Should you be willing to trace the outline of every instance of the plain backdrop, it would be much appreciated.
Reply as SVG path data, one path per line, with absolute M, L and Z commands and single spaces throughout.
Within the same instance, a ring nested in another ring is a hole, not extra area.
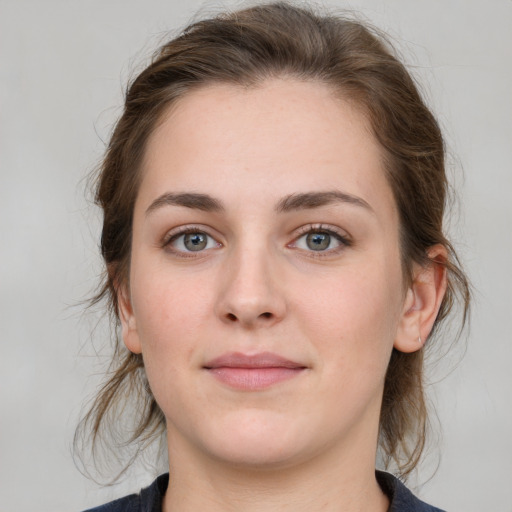
M 96 320 L 78 304 L 93 290 L 101 269 L 98 256 L 99 214 L 85 199 L 85 176 L 96 166 L 122 102 L 122 92 L 128 78 L 141 67 L 168 31 L 185 25 L 199 8 L 205 13 L 217 10 L 222 4 L 172 0 L 0 0 L 0 485 L 0 511 L 78 511 L 137 489 L 154 479 L 151 471 L 140 470 L 120 486 L 102 489 L 79 474 L 70 453 L 74 429 L 83 404 L 99 383 L 99 367 L 91 339 L 99 346 L 107 342 L 107 334 L 101 326 L 90 336 Z M 438 382 L 429 389 L 443 428 L 443 436 L 432 448 L 414 483 L 420 497 L 450 511 L 512 511 L 512 168 L 512 0 L 360 0 L 325 4 L 356 9 L 393 37 L 420 83 L 446 134 L 450 155 L 450 173 L 460 198 L 451 232 L 476 289 L 471 331 L 464 359 L 460 350 L 436 366 L 430 375 Z

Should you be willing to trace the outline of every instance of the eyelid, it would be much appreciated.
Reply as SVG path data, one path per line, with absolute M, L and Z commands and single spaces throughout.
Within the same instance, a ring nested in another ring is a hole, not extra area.
M 292 242 L 287 247 L 301 249 L 296 247 L 297 241 L 304 236 L 313 233 L 326 233 L 336 238 L 340 242 L 340 246 L 332 249 L 328 249 L 324 251 L 301 250 L 315 257 L 327 257 L 330 255 L 336 254 L 351 246 L 353 242 L 349 234 L 345 231 L 335 226 L 323 224 L 308 224 L 300 227 L 297 231 Z
M 292 240 L 286 247 L 298 249 L 314 257 L 327 257 L 330 255 L 335 255 L 353 244 L 350 234 L 336 226 L 321 223 L 315 224 L 305 224 L 297 229 Z M 196 253 L 192 251 L 186 251 L 178 250 L 172 247 L 171 243 L 179 237 L 188 233 L 203 233 L 215 241 L 218 249 L 225 244 L 219 241 L 220 237 L 211 233 L 212 229 L 207 226 L 201 225 L 191 224 L 177 227 L 170 230 L 164 235 L 160 243 L 162 248 L 168 248 L 169 251 L 183 257 L 198 257 L 203 253 L 212 249 L 205 249 Z M 334 237 L 340 242 L 340 246 L 323 251 L 303 250 L 295 246 L 296 242 L 305 235 L 317 232 L 326 233 Z
M 337 226 L 323 223 L 311 223 L 302 226 L 297 229 L 295 235 L 296 239 L 297 238 L 302 235 L 312 232 L 326 232 L 348 240 L 350 240 L 350 237 L 348 233 Z
M 172 229 L 164 235 L 160 243 L 161 247 L 168 250 L 173 253 L 185 257 L 196 257 L 210 249 L 205 249 L 196 253 L 193 251 L 183 251 L 172 247 L 172 242 L 182 236 L 191 233 L 202 233 L 216 242 L 218 248 L 224 245 L 219 241 L 217 236 L 214 236 L 209 228 L 203 225 L 184 225 Z

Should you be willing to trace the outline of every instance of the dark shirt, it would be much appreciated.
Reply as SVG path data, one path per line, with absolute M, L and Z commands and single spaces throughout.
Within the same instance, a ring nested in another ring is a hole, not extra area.
M 163 474 L 156 479 L 149 487 L 141 490 L 139 494 L 132 494 L 101 506 L 85 511 L 86 512 L 161 512 L 162 508 L 162 501 L 168 485 L 169 478 L 169 474 Z M 376 474 L 378 482 L 384 492 L 388 497 L 390 501 L 390 507 L 388 512 L 444 512 L 441 510 L 431 506 L 419 500 L 396 478 L 392 475 L 388 473 L 377 471 Z

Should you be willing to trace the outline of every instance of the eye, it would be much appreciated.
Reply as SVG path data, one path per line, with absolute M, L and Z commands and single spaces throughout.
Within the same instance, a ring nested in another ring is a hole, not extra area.
M 166 245 L 171 247 L 175 252 L 199 252 L 208 249 L 219 247 L 221 245 L 208 234 L 201 231 L 192 231 L 182 232 L 171 237 Z
M 300 236 L 293 242 L 292 246 L 305 251 L 324 252 L 329 252 L 350 245 L 347 239 L 333 231 L 321 228 L 308 228 L 307 232 Z

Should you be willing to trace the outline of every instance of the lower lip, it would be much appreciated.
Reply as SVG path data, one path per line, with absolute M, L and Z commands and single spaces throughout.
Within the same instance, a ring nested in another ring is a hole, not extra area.
M 216 379 L 233 388 L 241 390 L 261 390 L 284 381 L 289 380 L 299 375 L 303 372 L 304 368 L 269 367 L 261 368 L 244 368 L 221 367 L 208 370 Z

